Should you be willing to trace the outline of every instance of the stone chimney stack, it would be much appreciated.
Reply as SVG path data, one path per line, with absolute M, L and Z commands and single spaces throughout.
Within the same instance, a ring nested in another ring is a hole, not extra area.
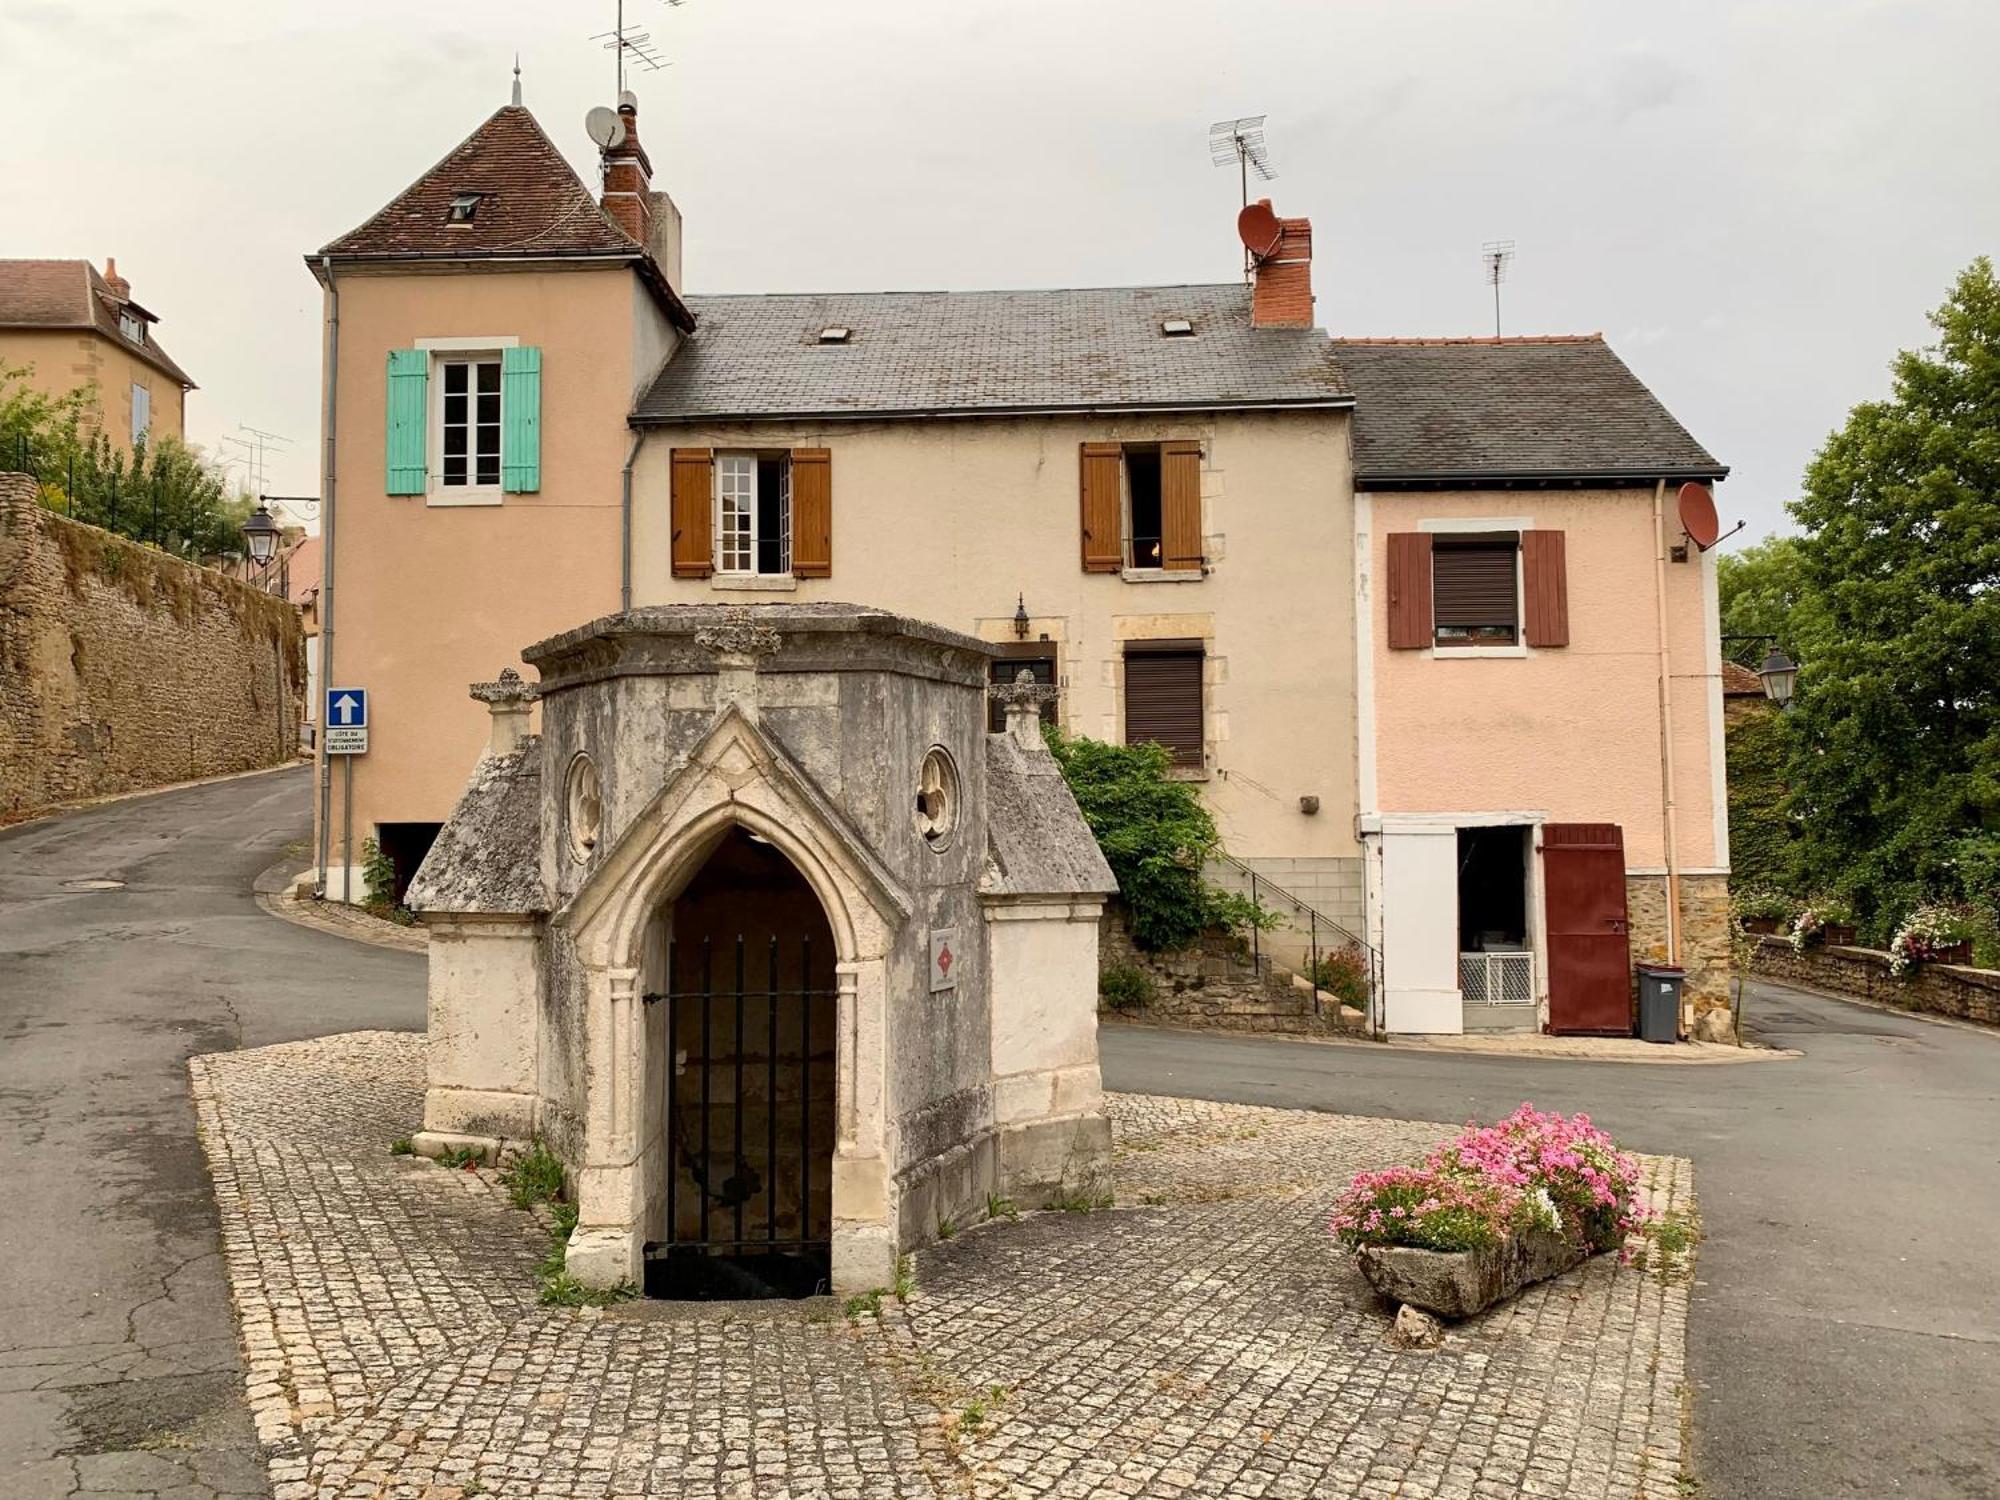
M 121 300 L 130 300 L 130 283 L 117 272 L 115 258 L 107 257 L 103 278 L 113 294 Z
M 609 217 L 642 245 L 648 244 L 651 236 L 651 164 L 638 135 L 636 95 L 628 90 L 621 94 L 617 111 L 626 133 L 620 145 L 602 151 L 603 179 L 602 205 Z
M 1280 232 L 1276 246 L 1267 254 L 1253 260 L 1252 327 L 1309 327 L 1313 326 L 1313 297 L 1311 285 L 1312 233 L 1309 218 L 1278 219 Z M 1262 207 L 1269 209 L 1269 200 L 1262 200 Z

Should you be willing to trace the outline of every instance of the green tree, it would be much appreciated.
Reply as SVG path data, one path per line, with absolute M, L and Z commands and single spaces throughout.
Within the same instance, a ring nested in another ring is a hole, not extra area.
M 1751 638 L 1768 635 L 1790 654 L 1798 651 L 1793 622 L 1802 605 L 1801 538 L 1780 535 L 1719 559 L 1718 572 L 1721 624 L 1725 655 L 1754 667 L 1771 643 Z
M 2000 283 L 1984 257 L 1965 269 L 1932 319 L 1936 344 L 1897 356 L 1891 397 L 1859 405 L 1813 460 L 1792 511 L 1805 533 L 1796 542 L 1796 581 L 1742 593 L 1745 617 L 1794 587 L 1782 630 L 1804 667 L 1791 723 L 1789 775 L 1803 881 L 1848 892 L 1877 938 L 1924 895 L 1992 902 L 2000 874 L 2000 465 Z

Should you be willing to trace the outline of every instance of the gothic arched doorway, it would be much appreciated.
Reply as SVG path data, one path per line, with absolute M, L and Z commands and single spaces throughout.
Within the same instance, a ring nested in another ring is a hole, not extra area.
M 837 960 L 832 929 L 815 891 L 782 852 L 756 834 L 736 826 L 723 836 L 693 878 L 659 914 L 647 969 L 649 1053 L 659 1061 L 660 1178 L 649 1190 L 653 1235 L 646 1245 L 645 1289 L 649 1296 L 686 1300 L 805 1296 L 828 1289 L 836 1094 Z

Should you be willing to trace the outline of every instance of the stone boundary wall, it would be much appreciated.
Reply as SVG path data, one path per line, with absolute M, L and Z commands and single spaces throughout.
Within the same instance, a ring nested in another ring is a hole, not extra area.
M 252 586 L 92 526 L 72 521 L 42 506 L 32 476 L 0 473 L 0 823 L 18 820 L 55 804 L 279 764 L 296 754 L 304 681 L 303 635 L 297 612 L 286 602 Z
M 1785 937 L 1765 936 L 1760 939 L 1750 964 L 1753 974 L 1919 1011 L 2000 1026 L 2000 971 L 1945 964 L 1919 964 L 1907 978 L 1898 978 L 1889 971 L 1889 956 L 1885 951 L 1856 947 L 1810 947 L 1796 954 Z
M 1288 974 L 1257 971 L 1234 940 L 1212 935 L 1186 952 L 1163 954 L 1140 951 L 1131 939 L 1122 908 L 1115 900 L 1107 904 L 1099 924 L 1099 972 L 1120 966 L 1138 969 L 1152 979 L 1154 994 L 1150 1004 L 1128 1014 L 1137 1019 L 1221 1030 L 1284 1032 L 1318 1032 L 1338 1029 L 1337 1013 L 1315 1013 L 1310 993 L 1293 985 Z M 1100 1001 L 1101 1014 L 1122 1014 L 1115 1010 Z

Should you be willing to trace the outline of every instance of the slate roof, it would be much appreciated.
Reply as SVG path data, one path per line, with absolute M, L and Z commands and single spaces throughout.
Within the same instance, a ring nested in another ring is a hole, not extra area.
M 1602 339 L 1596 334 L 1564 337 L 1444 340 L 1334 340 L 1331 348 L 1356 392 L 1355 457 L 1357 481 L 1466 483 L 1484 479 L 1593 479 L 1719 478 L 1729 472 L 1685 430 Z
M 1117 882 L 1051 754 L 1043 749 L 1024 751 L 1007 732 L 986 736 L 987 854 L 979 886 L 983 894 L 1032 896 L 1055 895 L 1108 895 L 1117 892 Z
M 699 325 L 640 401 L 632 417 L 639 424 L 718 419 L 1006 414 L 1039 411 L 1347 405 L 1350 397 L 1323 331 L 1304 328 L 1251 328 L 1249 288 L 1227 284 L 1068 290 L 844 293 L 704 296 L 688 298 Z M 817 336 L 828 325 L 850 328 L 850 343 L 821 346 Z M 1194 324 L 1193 337 L 1166 337 L 1159 324 L 1182 317 Z
M 540 839 L 541 795 L 541 737 L 530 736 L 510 755 L 482 756 L 462 797 L 423 860 L 406 893 L 405 904 L 415 913 L 478 914 L 523 914 L 548 912 L 551 903 L 542 881 Z
M 119 298 L 90 261 L 78 259 L 0 259 L 0 328 L 92 328 L 188 389 L 195 389 L 195 382 L 152 338 L 153 315 L 127 298 Z M 148 338 L 143 344 L 127 337 L 119 327 L 119 309 L 130 306 L 148 325 Z

